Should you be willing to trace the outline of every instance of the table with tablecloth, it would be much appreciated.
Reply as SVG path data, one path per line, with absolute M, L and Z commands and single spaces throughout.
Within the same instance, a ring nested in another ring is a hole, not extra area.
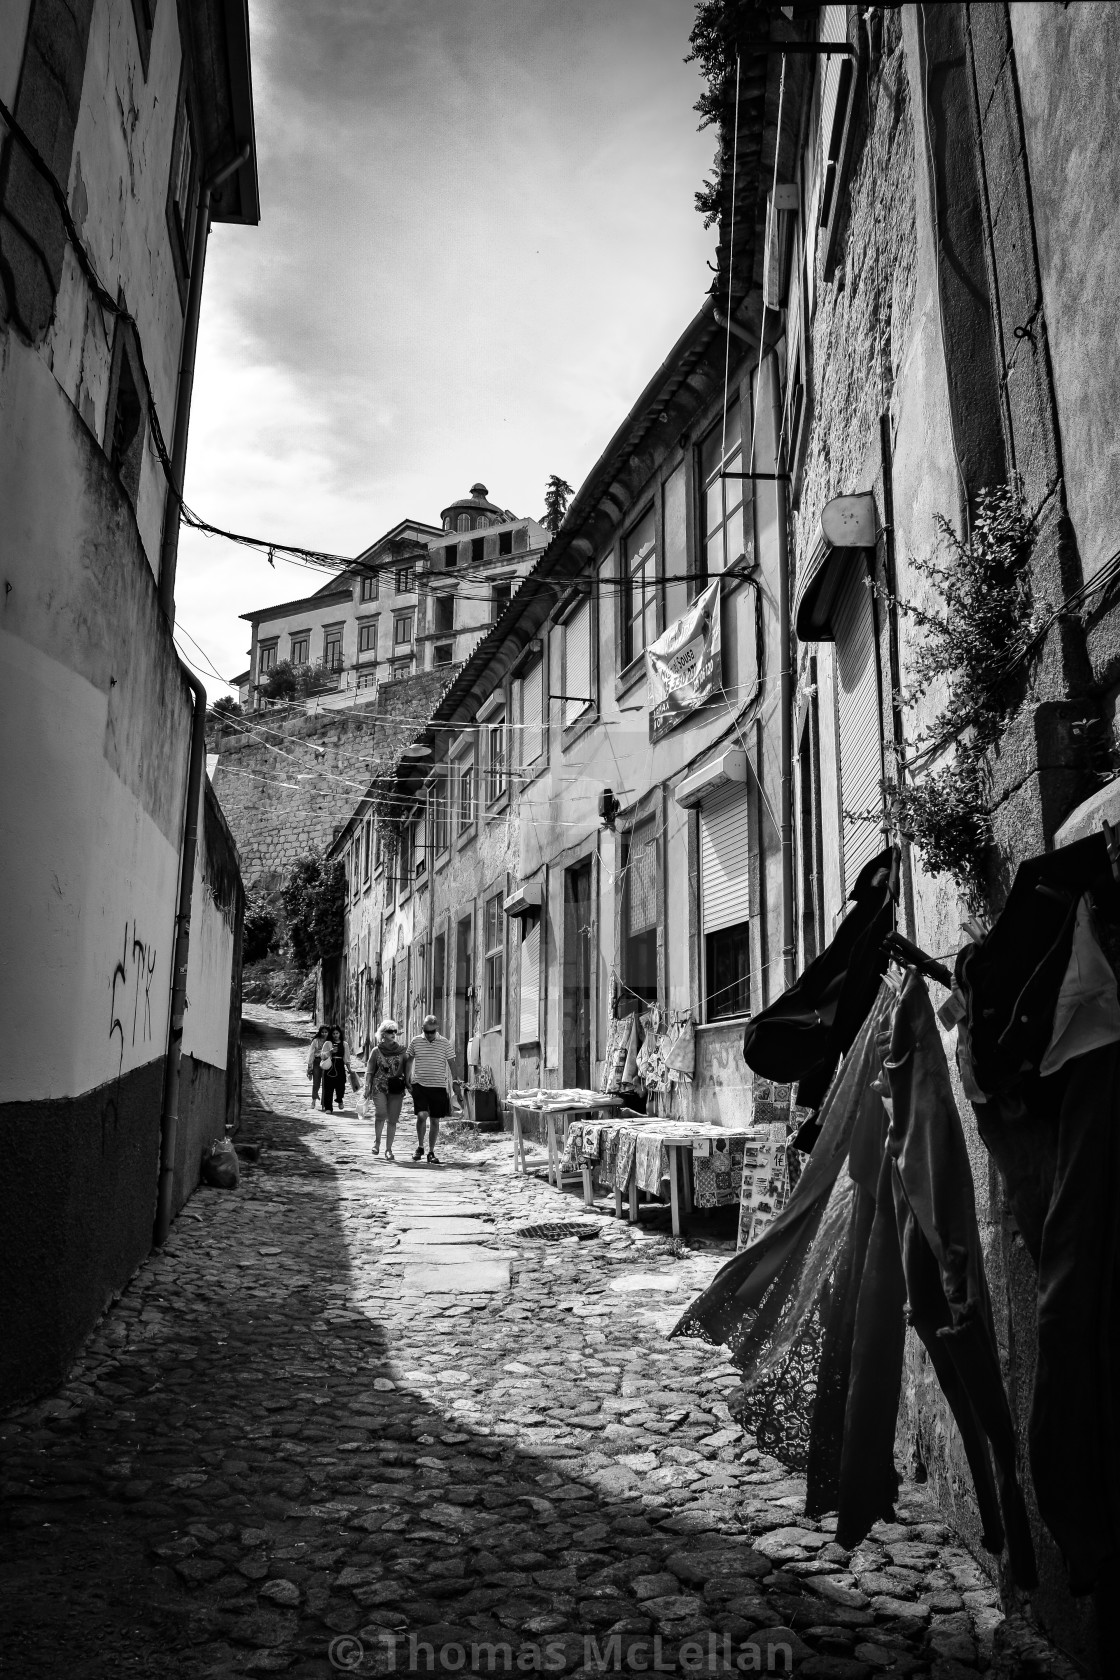
M 537 1088 L 510 1092 L 505 1101 L 511 1112 L 512 1122 L 515 1172 L 527 1172 L 522 1120 L 528 1116 L 544 1119 L 547 1128 L 548 1180 L 561 1189 L 567 1152 L 566 1145 L 572 1123 L 622 1106 L 623 1100 L 618 1096 L 580 1088 L 551 1090 Z M 563 1130 L 558 1134 L 558 1124 Z
M 740 1243 L 770 1220 L 784 1202 L 786 1145 L 769 1129 L 732 1130 L 653 1116 L 620 1118 L 575 1117 L 568 1130 L 560 1169 L 582 1169 L 586 1202 L 593 1200 L 593 1179 L 614 1192 L 617 1212 L 621 1215 L 623 1195 L 628 1195 L 631 1221 L 638 1218 L 638 1192 L 661 1198 L 663 1183 L 669 1181 L 673 1234 L 680 1235 L 683 1215 L 692 1210 L 740 1204 Z

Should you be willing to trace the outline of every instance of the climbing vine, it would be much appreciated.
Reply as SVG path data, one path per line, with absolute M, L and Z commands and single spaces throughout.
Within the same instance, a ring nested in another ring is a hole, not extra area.
M 988 754 L 1004 733 L 1018 700 L 1016 671 L 1044 613 L 1033 607 L 1028 559 L 1031 527 L 1014 492 L 1006 486 L 980 492 L 970 532 L 963 540 L 943 516 L 936 517 L 941 543 L 933 558 L 912 561 L 915 571 L 939 593 L 940 604 L 935 611 L 895 598 L 891 604 L 919 630 L 910 660 L 911 684 L 901 699 L 904 709 L 912 711 L 938 684 L 947 684 L 948 698 L 929 724 L 912 739 L 902 785 L 885 784 L 889 818 L 900 833 L 915 844 L 931 874 L 950 873 L 971 910 L 984 906 L 992 840 L 992 779 Z M 941 750 L 953 746 L 952 761 L 934 772 L 925 768 Z

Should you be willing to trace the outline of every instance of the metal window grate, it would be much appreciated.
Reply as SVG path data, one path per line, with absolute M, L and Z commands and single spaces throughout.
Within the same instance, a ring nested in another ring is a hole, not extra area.
M 552 1223 L 533 1224 L 515 1229 L 513 1235 L 520 1238 L 528 1238 L 547 1241 L 554 1241 L 575 1237 L 582 1241 L 598 1237 L 600 1233 L 600 1226 L 589 1222 L 558 1222 Z

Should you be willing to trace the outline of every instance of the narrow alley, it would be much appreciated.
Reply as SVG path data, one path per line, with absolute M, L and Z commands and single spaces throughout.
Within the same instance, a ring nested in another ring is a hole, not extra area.
M 352 1109 L 330 1117 L 308 1108 L 304 1029 L 293 1014 L 248 1008 L 244 1136 L 264 1143 L 236 1192 L 204 1188 L 101 1323 L 64 1387 L 4 1423 L 3 1672 L 25 1679 L 413 1672 L 600 1671 L 787 1672 L 823 1677 L 894 1674 L 953 1680 L 985 1671 L 1058 1673 L 1017 1650 L 993 1585 L 911 1486 L 894 1525 L 880 1525 L 853 1556 L 801 1519 L 804 1485 L 758 1452 L 732 1421 L 725 1401 L 738 1381 L 725 1351 L 666 1333 L 720 1258 L 617 1223 L 512 1172 L 508 1136 L 479 1153 L 449 1143 L 443 1169 L 408 1165 L 404 1122 L 396 1165 L 370 1157 L 370 1126 Z M 551 1241 L 522 1229 L 570 1220 L 596 1234 Z

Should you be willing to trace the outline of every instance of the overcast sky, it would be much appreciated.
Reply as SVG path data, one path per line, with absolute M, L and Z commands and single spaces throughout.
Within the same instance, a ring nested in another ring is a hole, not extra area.
M 715 242 L 692 201 L 713 161 L 714 131 L 697 132 L 698 70 L 683 63 L 692 16 L 691 0 L 249 0 L 262 223 L 255 229 L 215 226 L 209 243 L 185 496 L 210 523 L 344 554 L 356 553 L 405 516 L 438 523 L 439 510 L 480 478 L 500 505 L 539 518 L 550 472 L 578 487 L 641 389 L 704 299 Z M 226 678 L 246 668 L 249 631 L 238 613 L 312 592 L 322 575 L 184 530 L 177 583 L 177 618 Z M 216 697 L 221 688 L 188 641 L 183 645 Z

